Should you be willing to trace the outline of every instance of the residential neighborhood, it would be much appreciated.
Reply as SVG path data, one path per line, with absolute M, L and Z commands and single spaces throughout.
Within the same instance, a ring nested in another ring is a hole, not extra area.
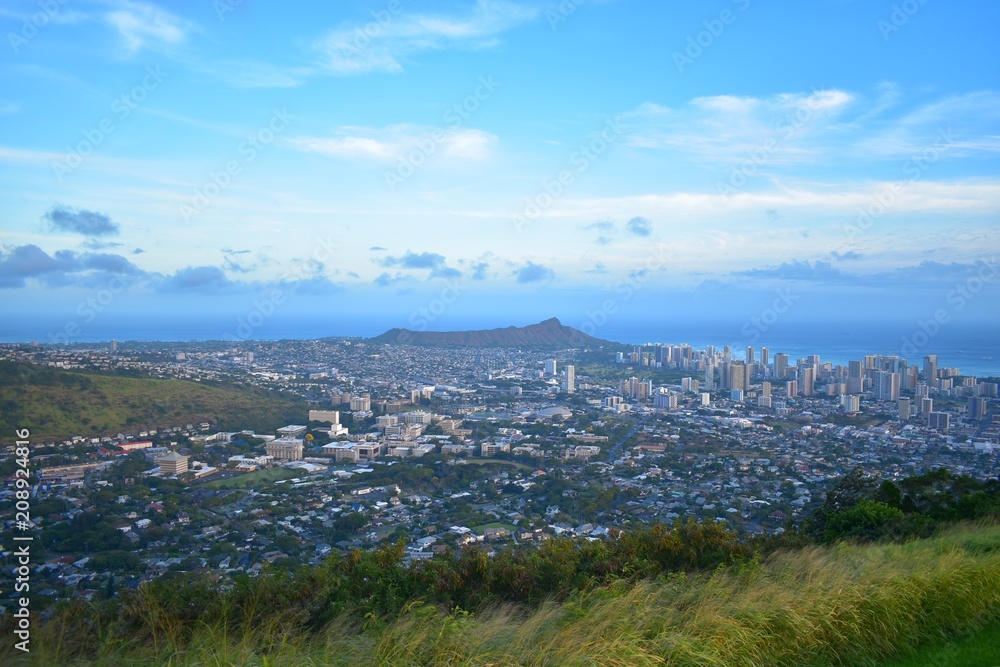
M 31 521 L 44 556 L 31 575 L 38 594 L 52 600 L 104 596 L 146 580 L 199 571 L 220 579 L 322 561 L 332 555 L 402 541 L 411 561 L 478 543 L 487 553 L 561 536 L 608 540 L 631 526 L 680 521 L 722 522 L 742 534 L 781 533 L 823 500 L 826 488 L 858 467 L 889 480 L 941 468 L 980 479 L 1000 476 L 1000 428 L 996 380 L 963 376 L 958 369 L 910 366 L 897 357 L 872 356 L 844 366 L 807 358 L 790 365 L 783 355 L 732 359 L 732 352 L 670 345 L 618 350 L 437 349 L 369 344 L 358 338 L 227 345 L 221 342 L 70 347 L 0 346 L 0 361 L 67 370 L 238 384 L 294 396 L 303 405 L 297 423 L 275 423 L 268 432 L 209 422 L 138 424 L 130 432 L 84 433 L 32 445 Z M 5 468 L 6 485 L 0 496 L 5 530 L 13 525 L 14 476 Z

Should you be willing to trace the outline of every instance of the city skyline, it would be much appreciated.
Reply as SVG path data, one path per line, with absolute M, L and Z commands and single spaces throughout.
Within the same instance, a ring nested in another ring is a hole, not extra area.
M 740 0 L 690 8 L 617 1 L 421 3 L 359 2 L 301 12 L 231 0 L 175 6 L 122 0 L 106 2 L 13 2 L 0 11 L 6 48 L 0 146 L 4 219 L 0 244 L 0 294 L 14 317 L 0 331 L 3 340 L 86 341 L 122 325 L 147 321 L 150 338 L 172 321 L 205 338 L 195 321 L 210 320 L 218 337 L 256 338 L 289 333 L 276 323 L 320 319 L 331 336 L 398 326 L 440 330 L 524 324 L 555 315 L 577 328 L 589 321 L 600 338 L 639 321 L 726 323 L 720 343 L 760 344 L 780 328 L 826 322 L 893 324 L 898 348 L 933 327 L 943 337 L 997 327 L 1000 184 L 996 176 L 1000 110 L 993 26 L 1000 9 L 983 1 L 952 4 L 821 2 L 805 7 Z

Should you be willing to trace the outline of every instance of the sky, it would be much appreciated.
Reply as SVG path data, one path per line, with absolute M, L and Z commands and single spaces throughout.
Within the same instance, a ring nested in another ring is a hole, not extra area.
M 1000 330 L 1000 39 L 1000 3 L 959 0 L 667 1 L 615 0 L 406 2 L 399 0 L 281 3 L 258 0 L 183 0 L 164 4 L 127 0 L 5 0 L 0 12 L 0 305 L 0 339 L 72 342 L 117 335 L 234 338 L 375 334 L 391 325 L 434 330 L 527 324 L 553 316 L 600 337 L 641 329 L 717 325 L 746 342 L 794 323 L 888 328 L 923 347 L 942 331 Z

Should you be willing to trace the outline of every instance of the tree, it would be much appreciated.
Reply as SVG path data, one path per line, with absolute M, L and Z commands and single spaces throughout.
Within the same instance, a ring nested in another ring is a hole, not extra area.
M 883 480 L 876 494 L 876 500 L 896 509 L 902 509 L 903 503 L 903 495 L 899 487 L 890 480 Z
M 873 498 L 878 482 L 873 478 L 868 476 L 862 467 L 858 466 L 842 479 L 828 492 L 824 506 L 824 510 L 830 515 L 852 508 L 864 500 Z
M 872 500 L 864 500 L 850 509 L 844 510 L 827 517 L 824 536 L 827 541 L 850 538 L 872 539 L 883 537 L 889 530 L 891 523 L 897 523 L 904 516 L 901 510 L 883 503 Z

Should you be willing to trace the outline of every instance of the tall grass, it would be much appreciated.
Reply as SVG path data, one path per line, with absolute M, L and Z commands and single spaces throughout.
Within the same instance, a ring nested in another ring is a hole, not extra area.
M 86 665 L 253 665 L 258 666 L 362 665 L 641 665 L 756 667 L 764 665 L 877 665 L 920 646 L 969 633 L 1000 620 L 1000 525 L 965 526 L 948 530 L 937 537 L 900 544 L 811 547 L 774 553 L 763 562 L 751 561 L 701 574 L 673 574 L 630 584 L 624 580 L 575 593 L 561 602 L 549 601 L 531 609 L 513 605 L 496 606 L 476 614 L 413 602 L 391 621 L 371 615 L 360 622 L 341 613 L 308 635 L 287 617 L 262 618 L 252 627 L 229 623 L 224 615 L 252 613 L 247 610 L 221 610 L 216 618 L 186 629 L 176 624 L 177 610 L 164 610 L 156 600 L 137 598 L 150 627 L 148 635 L 128 637 L 94 626 L 92 658 Z M 32 663 L 42 665 L 70 664 L 77 651 L 54 623 L 38 629 Z

